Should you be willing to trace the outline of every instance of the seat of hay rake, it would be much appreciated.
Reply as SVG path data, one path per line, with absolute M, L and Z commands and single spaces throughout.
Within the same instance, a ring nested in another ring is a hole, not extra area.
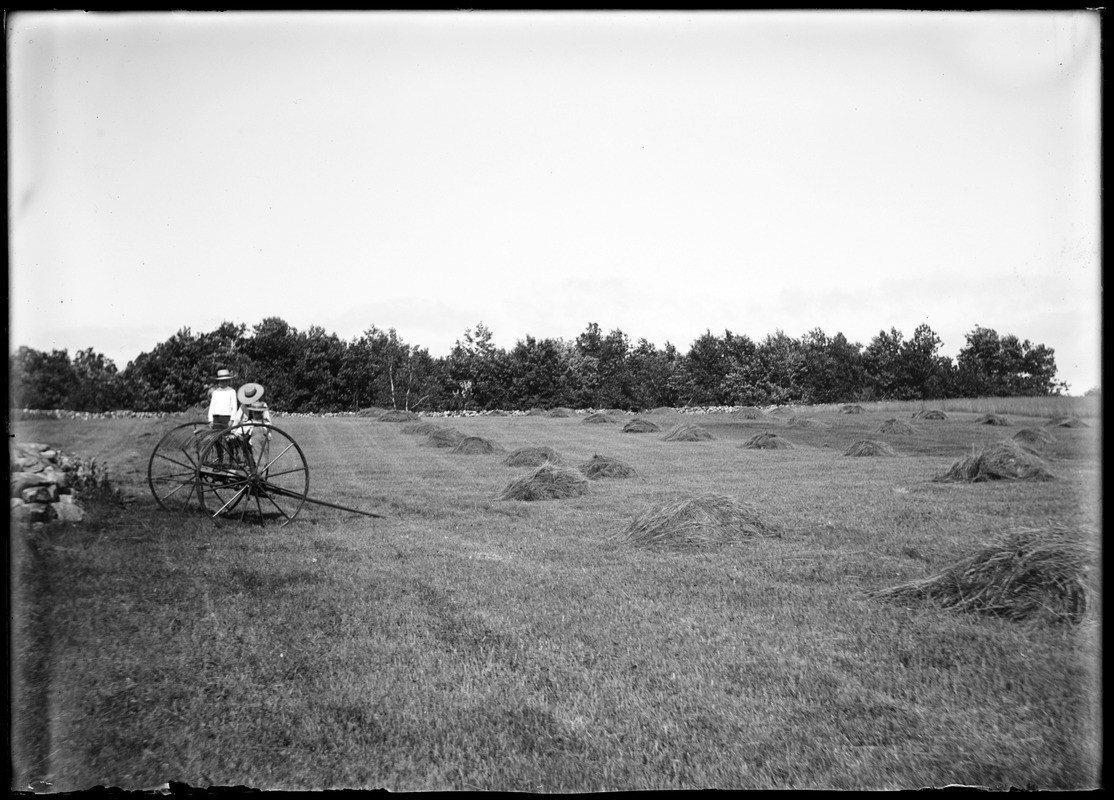
M 307 502 L 373 517 L 382 516 L 309 497 L 309 468 L 302 450 L 289 434 L 270 424 L 255 422 L 229 429 L 212 430 L 207 422 L 199 421 L 176 426 L 163 437 L 152 452 L 148 467 L 148 484 L 159 507 L 172 512 L 202 512 L 215 519 L 257 519 L 262 525 L 270 522 L 285 525 L 294 519 Z

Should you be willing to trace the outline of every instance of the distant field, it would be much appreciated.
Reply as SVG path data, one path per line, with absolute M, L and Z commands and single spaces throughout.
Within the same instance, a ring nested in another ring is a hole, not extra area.
M 1098 626 L 1095 610 L 1077 627 L 1018 622 L 868 598 L 865 593 L 937 573 L 1000 533 L 1053 521 L 1098 530 L 1100 514 L 1098 418 L 1077 406 L 1025 404 L 966 407 L 943 402 L 950 421 L 914 421 L 912 434 L 877 433 L 888 418 L 907 419 L 925 404 L 864 404 L 865 414 L 839 414 L 837 408 L 795 410 L 821 426 L 790 427 L 791 413 L 744 421 L 725 414 L 654 414 L 660 432 L 621 434 L 622 423 L 585 424 L 582 417 L 470 417 L 433 420 L 501 444 L 503 454 L 465 455 L 425 446 L 401 424 L 350 417 L 276 417 L 275 424 L 298 441 L 310 466 L 310 496 L 387 515 L 380 521 L 310 505 L 284 529 L 161 513 L 144 484 L 147 459 L 169 419 L 39 420 L 14 423 L 15 437 L 103 459 L 132 504 L 101 510 L 84 526 L 46 529 L 13 544 L 13 787 L 48 781 L 55 792 L 102 785 L 138 789 L 178 780 L 193 786 L 246 785 L 266 789 L 387 788 L 397 791 L 456 789 L 565 792 L 702 788 L 904 789 L 961 784 L 1082 790 L 1100 785 Z M 639 548 L 619 536 L 637 513 L 708 491 L 750 503 L 781 534 L 703 550 Z M 1054 482 L 935 483 L 931 480 L 973 449 L 1063 414 L 1085 418 L 1088 427 L 1054 428 L 1044 454 Z M 634 467 L 632 478 L 592 481 L 583 496 L 544 502 L 498 501 L 494 496 L 530 469 L 502 464 L 507 451 L 547 445 L 575 466 L 600 453 Z M 854 458 L 841 455 L 850 443 L 883 439 L 897 456 Z M 663 433 L 679 421 L 703 426 L 711 441 L 670 442 Z M 790 450 L 746 450 L 739 445 L 763 430 L 794 444 Z M 1016 416 L 1008 427 L 975 424 L 988 411 Z

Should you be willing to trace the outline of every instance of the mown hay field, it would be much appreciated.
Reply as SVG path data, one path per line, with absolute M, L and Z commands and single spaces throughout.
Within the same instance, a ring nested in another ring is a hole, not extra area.
M 1017 417 L 1013 429 L 975 424 L 980 413 L 949 410 L 946 421 L 913 420 L 911 433 L 878 433 L 895 411 L 865 404 L 863 413 L 841 414 L 838 407 L 795 410 L 824 426 L 787 427 L 788 416 L 676 415 L 712 435 L 704 441 L 667 441 L 669 425 L 632 437 L 617 425 L 584 425 L 580 414 L 430 419 L 500 446 L 497 452 L 465 455 L 427 445 L 399 425 L 364 417 L 275 417 L 275 424 L 298 441 L 310 466 L 310 497 L 385 514 L 377 520 L 309 504 L 283 529 L 175 516 L 158 510 L 144 483 L 147 457 L 174 419 L 42 420 L 12 423 L 14 436 L 102 459 L 131 503 L 97 509 L 88 523 L 13 534 L 13 786 L 68 791 L 101 785 L 138 789 L 166 784 L 302 789 L 577 791 L 715 788 L 904 789 L 963 784 L 1000 788 L 1076 789 L 1097 787 L 1101 762 L 1097 597 L 1076 625 L 964 612 L 917 597 L 887 598 L 871 594 L 937 576 L 1009 532 L 1052 524 L 1097 532 L 1100 512 L 1098 426 L 1056 429 L 1040 452 L 1054 481 L 935 481 L 958 461 L 1044 419 Z M 778 535 L 709 538 L 708 545 L 642 546 L 624 534 L 635 520 L 703 495 L 736 500 Z M 574 465 L 601 455 L 634 468 L 623 480 L 591 480 L 582 493 L 535 501 L 497 499 L 510 484 L 538 468 L 503 463 L 521 448 L 549 448 Z M 895 456 L 848 458 L 843 452 L 863 439 L 885 441 Z M 747 449 L 741 445 L 763 431 L 785 438 L 792 449 Z

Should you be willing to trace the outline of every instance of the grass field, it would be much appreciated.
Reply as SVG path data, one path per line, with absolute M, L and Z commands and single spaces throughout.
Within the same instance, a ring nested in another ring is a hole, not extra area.
M 295 789 L 579 791 L 714 788 L 908 789 L 952 784 L 1049 789 L 1095 788 L 1101 784 L 1099 622 L 1095 609 L 1077 626 L 1026 623 L 870 598 L 868 592 L 937 573 L 1005 530 L 1055 521 L 1100 530 L 1099 426 L 1055 429 L 1044 454 L 1054 482 L 934 483 L 959 457 L 1042 419 L 1018 419 L 1011 428 L 974 424 L 979 410 L 949 412 L 949 422 L 915 421 L 912 435 L 874 432 L 896 410 L 867 404 L 863 415 L 805 408 L 822 426 L 789 428 L 786 416 L 741 422 L 725 414 L 683 417 L 712 433 L 711 441 L 671 442 L 662 437 L 680 415 L 654 415 L 661 432 L 625 435 L 618 424 L 583 424 L 580 417 L 474 417 L 437 420 L 505 447 L 549 446 L 576 465 L 598 454 L 620 458 L 638 472 L 632 478 L 592 481 L 586 495 L 541 503 L 493 499 L 527 468 L 503 466 L 504 454 L 464 455 L 425 446 L 399 424 L 352 417 L 276 417 L 275 424 L 298 441 L 310 466 L 310 497 L 385 514 L 380 521 L 309 504 L 283 529 L 160 512 L 145 486 L 146 461 L 171 419 L 42 420 L 13 423 L 14 436 L 105 460 L 116 483 L 134 503 L 100 509 L 81 526 L 53 526 L 12 538 L 14 787 L 68 791 L 100 785 L 137 789 L 165 783 Z M 719 548 L 647 548 L 626 543 L 620 534 L 638 513 L 704 491 L 751 503 L 779 533 Z M 864 438 L 886 440 L 896 457 L 842 457 L 847 445 Z M 791 450 L 747 450 L 742 441 L 771 430 L 795 444 Z

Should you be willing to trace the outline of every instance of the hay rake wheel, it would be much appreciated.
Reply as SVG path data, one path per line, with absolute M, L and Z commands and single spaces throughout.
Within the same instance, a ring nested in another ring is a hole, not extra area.
M 308 499 L 309 471 L 303 452 L 289 435 L 269 424 L 255 423 L 246 426 L 245 436 L 216 435 L 206 440 L 200 453 L 198 493 L 201 508 L 212 517 L 238 518 L 242 521 L 250 515 L 258 518 L 261 523 L 272 520 L 283 526 L 293 520 Z
M 207 422 L 197 421 L 180 425 L 168 432 L 155 447 L 148 464 L 148 484 L 159 507 L 172 512 L 202 512 L 214 519 L 257 519 L 260 524 L 276 523 L 281 527 L 291 522 L 307 502 L 376 518 L 382 515 L 308 497 L 309 470 L 303 451 L 289 434 L 267 423 L 251 422 L 238 427 L 247 434 L 239 437 L 230 429 L 212 430 Z

